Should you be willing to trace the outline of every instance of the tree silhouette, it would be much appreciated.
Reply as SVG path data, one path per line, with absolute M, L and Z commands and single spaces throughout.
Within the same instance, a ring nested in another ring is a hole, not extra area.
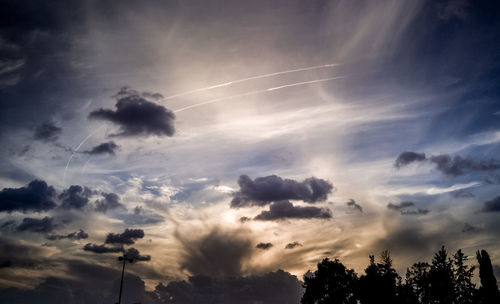
M 489 255 L 485 250 L 481 250 L 481 252 L 477 251 L 476 256 L 479 263 L 479 274 L 480 278 L 481 286 L 479 290 L 479 296 L 481 303 L 488 304 L 496 304 L 500 303 L 500 296 L 499 291 L 497 285 L 497 281 L 493 273 L 493 269 Z
M 370 256 L 370 265 L 365 270 L 365 275 L 362 275 L 359 279 L 359 290 L 358 292 L 361 303 L 366 304 L 385 303 L 390 304 L 399 302 L 397 294 L 397 282 L 399 281 L 400 277 L 392 266 L 392 260 L 388 251 L 384 251 L 381 255 L 382 263 L 375 263 L 374 256 Z
M 467 258 L 460 249 L 455 253 L 453 262 L 454 266 L 455 285 L 455 289 L 456 299 L 455 303 L 460 304 L 474 304 L 474 298 L 476 293 L 475 286 L 472 282 L 473 273 L 476 267 L 472 266 L 465 265 L 465 263 L 468 259 Z
M 317 265 L 318 269 L 311 275 L 307 275 L 303 276 L 305 292 L 301 300 L 302 304 L 328 304 L 332 303 L 339 304 L 356 304 L 357 300 L 355 296 L 355 291 L 357 280 L 357 275 L 352 269 L 348 269 L 337 259 L 333 260 L 325 259 Z
M 434 255 L 431 264 L 424 262 L 417 262 L 407 269 L 405 284 L 393 267 L 392 260 L 388 251 L 381 252 L 381 263 L 376 263 L 374 255 L 370 256 L 370 263 L 365 269 L 365 273 L 358 278 L 354 271 L 345 267 L 338 259 L 333 260 L 325 259 L 318 264 L 318 268 L 315 272 L 304 275 L 304 282 L 305 292 L 301 300 L 301 304 L 323 304 L 327 303 L 340 304 L 349 304 L 353 303 L 368 304 L 382 303 L 389 304 L 500 304 L 500 293 L 488 253 L 484 250 L 477 252 L 477 258 L 480 265 L 480 274 L 481 286 L 478 291 L 472 281 L 475 267 L 467 264 L 468 259 L 460 248 L 451 259 L 444 246 Z

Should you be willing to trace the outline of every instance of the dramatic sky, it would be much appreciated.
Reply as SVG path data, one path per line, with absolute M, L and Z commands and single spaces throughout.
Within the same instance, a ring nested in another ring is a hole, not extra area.
M 274 302 L 272 285 L 288 291 L 291 303 L 301 295 L 299 279 L 323 257 L 337 258 L 360 273 L 368 263 L 368 255 L 390 250 L 400 275 L 415 261 L 429 261 L 442 244 L 452 253 L 460 248 L 471 257 L 479 248 L 489 251 L 494 265 L 500 265 L 500 10 L 489 1 L 306 1 L 183 1 L 1 1 L 0 13 L 0 295 L 23 302 L 63 300 L 67 303 L 94 302 L 105 298 L 115 301 L 121 267 L 116 258 L 124 252 L 138 261 L 127 265 L 128 297 L 147 303 L 152 289 L 173 301 L 186 296 L 185 303 L 209 297 L 206 285 L 235 297 L 229 303 Z

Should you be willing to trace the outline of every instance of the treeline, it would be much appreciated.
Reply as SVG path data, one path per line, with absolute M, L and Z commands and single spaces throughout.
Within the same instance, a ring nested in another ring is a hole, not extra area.
M 472 280 L 475 267 L 467 265 L 467 258 L 460 249 L 453 256 L 449 256 L 444 246 L 434 255 L 431 263 L 419 262 L 407 269 L 404 282 L 393 267 L 393 263 L 388 250 L 381 253 L 380 262 L 376 262 L 374 256 L 370 256 L 370 263 L 365 270 L 363 275 L 359 276 L 351 269 L 346 268 L 338 259 L 333 260 L 325 259 L 318 264 L 316 272 L 303 275 L 305 292 L 301 300 L 301 304 L 374 304 L 378 303 L 393 304 L 500 304 L 500 294 L 489 255 L 485 250 L 478 251 L 476 255 L 479 266 L 480 287 L 476 288 Z

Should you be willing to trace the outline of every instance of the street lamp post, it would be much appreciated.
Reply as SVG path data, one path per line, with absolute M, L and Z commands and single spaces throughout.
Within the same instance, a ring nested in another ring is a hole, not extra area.
M 127 255 L 124 255 L 119 257 L 118 258 L 119 261 L 123 261 L 122 271 L 120 287 L 119 295 L 119 299 L 117 303 L 115 304 L 121 304 L 122 289 L 123 287 L 124 273 L 126 261 L 128 261 L 131 263 L 135 260 L 132 258 L 127 258 Z

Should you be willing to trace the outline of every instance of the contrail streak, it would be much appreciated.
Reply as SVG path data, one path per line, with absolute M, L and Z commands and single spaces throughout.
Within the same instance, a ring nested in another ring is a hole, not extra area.
M 265 89 L 257 90 L 245 93 L 224 97 L 213 99 L 199 103 L 187 106 L 173 111 L 175 113 L 181 112 L 190 109 L 204 105 L 214 103 L 225 100 L 240 97 L 266 92 L 297 86 L 308 84 L 323 82 L 339 79 L 345 78 L 345 76 L 337 76 L 339 77 L 334 77 L 314 80 L 301 82 L 290 84 L 269 88 Z
M 64 171 L 62 183 L 64 187 L 65 184 L 65 180 L 67 171 L 72 159 L 74 155 L 88 139 L 100 130 L 104 126 L 101 126 L 95 130 L 85 137 L 75 149 L 73 150 L 71 155 L 68 160 Z
M 270 77 L 286 74 L 298 72 L 325 68 L 329 68 L 337 66 L 339 64 L 324 64 L 326 65 L 321 65 L 308 67 L 289 70 L 272 73 L 245 78 L 232 81 L 211 86 L 206 87 L 185 92 L 177 94 L 172 95 L 164 98 L 163 100 L 166 100 L 178 97 L 195 93 L 209 90 L 213 89 L 227 86 L 252 80 Z

